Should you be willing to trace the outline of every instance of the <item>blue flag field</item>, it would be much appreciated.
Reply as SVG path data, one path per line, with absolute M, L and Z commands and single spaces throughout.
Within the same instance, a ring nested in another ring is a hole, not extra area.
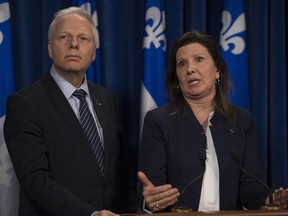
M 144 67 L 142 79 L 141 92 L 141 110 L 140 117 L 141 115 L 140 124 L 142 128 L 142 126 L 144 117 L 146 112 L 161 105 L 165 104 L 166 100 L 164 88 L 165 78 L 166 60 L 166 47 L 165 26 L 166 28 L 165 19 L 165 15 L 163 1 L 147 0 L 145 3 L 145 14 L 144 37 L 143 41 L 144 61 Z
M 14 84 L 13 65 L 12 45 L 11 28 L 10 15 L 10 11 L 9 2 L 0 0 L 0 63 L 1 67 L 0 74 L 0 216 L 14 216 L 18 215 L 19 197 L 19 188 L 17 179 L 9 156 L 5 142 L 3 132 L 3 126 L 5 118 L 5 110 L 7 97 L 14 92 L 15 88 Z
M 244 6 L 244 0 L 226 0 L 224 4 L 224 8 L 222 14 L 222 19 L 223 27 L 220 34 L 220 43 L 223 56 L 228 66 L 230 76 L 234 86 L 234 92 L 231 98 L 231 102 L 234 104 L 244 108 L 249 109 L 250 107 L 249 78 L 247 60 L 246 32 L 246 28 Z

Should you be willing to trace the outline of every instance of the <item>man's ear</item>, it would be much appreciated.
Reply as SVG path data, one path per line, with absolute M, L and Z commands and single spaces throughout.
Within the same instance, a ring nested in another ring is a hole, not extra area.
M 51 59 L 53 59 L 52 48 L 52 46 L 50 42 L 48 42 L 48 47 L 47 45 L 48 50 L 48 54 Z

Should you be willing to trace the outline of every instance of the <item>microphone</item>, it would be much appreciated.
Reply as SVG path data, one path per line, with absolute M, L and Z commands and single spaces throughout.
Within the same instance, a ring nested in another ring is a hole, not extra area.
M 206 158 L 206 149 L 204 148 L 200 148 L 198 151 L 198 157 L 203 163 L 204 168 L 203 172 L 202 172 L 190 182 L 185 187 L 182 191 L 179 198 L 179 205 L 171 209 L 172 212 L 191 212 L 192 210 L 192 209 L 185 206 L 183 200 L 185 193 L 190 186 L 192 185 L 204 175 L 206 168 L 205 164 Z
M 276 205 L 273 200 L 273 195 L 270 189 L 267 184 L 260 179 L 255 176 L 247 171 L 242 165 L 240 159 L 239 153 L 238 152 L 235 148 L 231 148 L 230 150 L 230 154 L 232 158 L 236 161 L 242 171 L 263 185 L 268 192 L 269 194 L 269 204 L 267 205 L 262 206 L 261 209 L 274 210 L 281 209 L 280 206 Z

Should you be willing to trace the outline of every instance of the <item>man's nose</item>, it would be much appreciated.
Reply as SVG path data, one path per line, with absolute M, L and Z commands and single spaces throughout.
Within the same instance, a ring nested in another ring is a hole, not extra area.
M 72 37 L 70 41 L 69 48 L 74 48 L 78 49 L 79 47 L 79 43 L 77 38 L 76 37 Z

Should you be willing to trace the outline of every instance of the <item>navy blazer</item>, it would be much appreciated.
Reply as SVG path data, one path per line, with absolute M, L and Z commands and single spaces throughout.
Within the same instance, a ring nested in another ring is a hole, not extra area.
M 101 176 L 97 162 L 79 121 L 66 98 L 50 74 L 48 74 L 41 80 L 9 97 L 7 104 L 6 120 L 4 126 L 5 138 L 15 171 L 20 184 L 20 200 L 19 215 L 50 215 L 89 216 L 93 211 L 107 209 L 119 213 L 126 211 L 128 185 L 130 181 L 128 174 L 127 149 L 124 143 L 116 95 L 109 90 L 93 83 L 88 82 L 89 90 L 94 108 L 103 130 L 105 155 L 105 164 L 104 177 Z
M 178 188 L 180 193 L 194 179 L 204 171 L 204 163 L 199 158 L 199 149 L 206 148 L 206 137 L 202 127 L 194 115 L 192 110 L 186 102 L 182 111 L 171 115 L 176 109 L 175 105 L 171 104 L 161 107 L 147 113 L 144 122 L 142 136 L 139 151 L 139 170 L 144 172 L 154 185 L 160 185 L 168 183 L 174 187 Z M 242 173 L 238 165 L 232 158 L 230 154 L 230 149 L 234 148 L 238 151 L 242 165 L 247 171 L 261 179 L 261 173 L 260 164 L 258 158 L 256 135 L 255 127 L 251 116 L 249 112 L 235 107 L 237 114 L 237 122 L 234 126 L 225 118 L 215 112 L 211 120 L 212 125 L 210 128 L 213 139 L 218 160 L 220 177 L 219 181 L 220 199 L 220 210 L 232 210 L 241 209 L 245 207 L 249 209 L 256 209 L 261 207 L 264 203 L 265 199 L 269 194 L 265 187 L 254 179 Z M 202 181 L 202 177 L 187 188 L 182 198 L 184 205 L 198 211 Z

